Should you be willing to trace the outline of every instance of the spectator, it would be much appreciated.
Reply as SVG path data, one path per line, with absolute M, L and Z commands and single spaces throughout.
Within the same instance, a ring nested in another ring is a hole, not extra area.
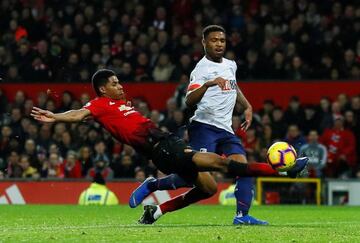
M 62 177 L 61 170 L 61 166 L 63 162 L 61 157 L 60 157 L 58 153 L 50 153 L 49 156 L 48 160 L 44 163 L 43 163 L 41 171 L 41 177 L 46 178 L 60 178 Z
M 303 145 L 300 149 L 299 152 L 299 156 L 303 157 L 304 156 L 308 157 L 309 158 L 308 167 L 310 175 L 310 177 L 315 177 L 319 178 L 324 176 L 322 171 L 326 164 L 327 160 L 327 151 L 326 147 L 322 144 L 320 144 L 318 140 L 319 138 L 318 133 L 316 130 L 312 130 L 309 132 L 308 139 L 308 143 Z
M 73 52 L 71 53 L 70 53 L 68 57 L 66 66 L 63 68 L 62 72 L 60 72 L 58 79 L 59 80 L 61 80 L 65 82 L 75 82 L 79 80 L 80 80 L 79 70 L 80 70 L 79 62 L 79 58 L 77 53 Z
M 356 142 L 354 134 L 350 131 L 344 128 L 344 119 L 342 115 L 337 115 L 334 119 L 334 124 L 332 128 L 325 130 L 321 137 L 321 142 L 327 147 L 328 153 L 328 159 L 326 168 L 325 175 L 329 177 L 333 177 L 344 176 L 349 177 L 354 175 L 356 164 Z
M 15 151 L 11 151 L 7 159 L 7 173 L 9 178 L 21 178 L 23 173 L 22 168 L 20 165 L 20 158 L 19 154 Z
M 284 114 L 284 118 L 286 123 L 289 124 L 297 124 L 301 129 L 303 125 L 305 118 L 305 114 L 298 97 L 294 96 L 295 97 L 291 97 L 288 108 L 286 110 Z
M 169 80 L 173 72 L 174 68 L 173 64 L 170 62 L 169 57 L 167 54 L 163 53 L 161 54 L 160 54 L 159 58 L 155 66 L 152 74 L 153 76 L 154 81 L 171 81 Z
M 264 77 L 264 71 L 265 67 L 261 60 L 257 51 L 253 50 L 249 50 L 247 53 L 246 58 L 246 62 L 242 65 L 239 68 L 240 74 L 242 74 L 241 77 L 243 79 L 251 79 L 249 80 L 263 79 Z
M 269 74 L 269 76 L 264 78 L 268 78 L 278 80 L 282 80 L 287 78 L 288 76 L 285 68 L 284 57 L 283 53 L 279 52 L 275 52 L 271 66 Z
M 273 137 L 271 125 L 264 125 L 260 138 L 258 139 L 259 143 L 259 150 L 261 150 L 263 148 L 269 148 L 273 142 Z M 260 151 L 259 151 L 260 153 L 262 152 Z
M 287 125 L 284 118 L 284 114 L 283 110 L 279 107 L 275 107 L 272 113 L 272 116 L 273 120 L 271 124 L 273 136 L 274 139 L 281 139 L 284 137 L 285 137 Z
M 155 17 L 153 22 L 153 26 L 157 29 L 160 30 L 164 30 L 169 28 L 168 24 L 166 20 L 166 13 L 167 15 L 165 8 L 161 6 L 160 6 L 156 8 Z
M 62 134 L 67 130 L 65 124 L 66 123 L 56 123 L 54 126 L 54 133 L 52 137 L 53 138 L 54 142 L 59 143 L 61 142 L 62 138 Z
M 293 56 L 291 66 L 288 73 L 288 79 L 293 80 L 303 80 L 308 78 L 309 77 L 307 69 L 303 64 L 303 62 L 299 56 Z
M 160 55 L 160 47 L 158 42 L 154 41 L 152 42 L 151 42 L 149 47 L 150 49 L 150 67 L 153 68 L 155 66 Z
M 39 168 L 40 170 L 41 166 L 40 162 L 37 157 L 36 144 L 34 140 L 32 139 L 27 139 L 25 142 L 24 149 L 25 147 L 24 154 L 25 155 L 26 155 L 31 167 L 33 167 L 38 170 Z
M 106 146 L 104 142 L 105 141 L 99 141 L 95 144 L 94 149 L 95 150 L 94 157 L 94 161 L 96 161 L 100 160 L 106 162 L 108 164 L 110 162 L 110 158 L 109 157 L 106 153 Z
M 271 115 L 274 109 L 274 101 L 270 99 L 265 99 L 263 103 L 263 107 L 259 110 L 258 114 L 261 116 L 266 115 L 264 114 Z
M 288 127 L 288 131 L 286 136 L 284 140 L 294 147 L 297 152 L 299 152 L 300 147 L 305 144 L 306 144 L 306 141 L 301 132 L 296 124 L 293 124 Z
M 89 146 L 82 146 L 79 151 L 79 160 L 81 164 L 82 170 L 82 176 L 86 176 L 88 174 L 88 170 L 94 166 L 94 165 L 92 157 L 91 150 Z
M 29 157 L 25 155 L 22 155 L 20 159 L 20 166 L 22 170 L 22 178 L 31 178 L 35 179 L 39 178 L 38 170 L 30 165 Z
M 341 74 L 344 78 L 351 79 L 351 70 L 352 68 L 355 64 L 355 54 L 353 50 L 351 49 L 349 49 L 344 52 L 344 61 L 341 67 Z
M 69 131 L 64 131 L 61 136 L 61 140 L 59 144 L 60 153 L 64 158 L 68 151 L 72 150 L 76 150 L 77 147 L 72 138 L 72 136 Z
M 72 94 L 68 91 L 64 91 L 62 95 L 61 105 L 59 109 L 60 112 L 63 112 L 69 110 L 71 106 L 72 101 L 73 103 L 73 98 Z
M 106 180 L 112 179 L 114 175 L 113 171 L 112 170 L 105 161 L 101 160 L 97 160 L 94 165 L 94 167 L 89 170 L 87 176 L 89 178 L 95 178 L 96 173 L 100 173 L 102 177 Z
M 139 182 L 143 182 L 146 178 L 145 171 L 142 169 L 138 167 L 135 170 L 135 180 Z
M 302 130 L 304 134 L 308 134 L 310 131 L 311 130 L 316 130 L 318 126 L 318 118 L 316 115 L 316 110 L 314 106 L 312 105 L 307 105 L 306 107 L 305 105 L 304 112 L 305 116 L 304 123 L 302 127 Z
M 37 140 L 38 145 L 42 148 L 46 150 L 49 150 L 49 145 L 53 143 L 53 141 L 51 137 L 52 133 L 52 129 L 51 125 L 47 124 L 43 124 L 40 128 L 39 132 L 39 136 Z
M 121 71 L 119 75 L 119 78 L 120 80 L 125 82 L 130 81 L 134 81 L 135 79 L 135 77 L 131 64 L 127 62 L 124 62 L 122 65 Z
M 318 129 L 321 134 L 324 130 L 324 129 L 329 128 L 331 127 L 333 123 L 333 119 L 332 114 L 330 108 L 331 103 L 329 99 L 330 98 L 325 97 L 320 100 L 320 105 L 317 112 L 318 116 L 319 124 Z
M 144 52 L 140 53 L 139 53 L 137 57 L 137 63 L 135 71 L 135 80 L 138 81 L 150 81 L 151 79 L 151 72 L 149 66 L 149 60 L 147 54 Z
M 26 100 L 23 107 L 24 107 L 23 114 L 24 112 L 24 116 L 30 117 L 30 115 L 32 108 L 34 105 L 33 100 L 31 99 L 26 99 Z
M 0 154 L 4 155 L 8 155 L 10 151 L 9 145 L 12 134 L 12 130 L 10 126 L 5 125 L 1 127 L 0 145 Z M 0 169 L 1 170 L 5 168 Z
M 116 177 L 123 178 L 134 178 L 135 172 L 135 166 L 131 156 L 127 155 L 125 155 L 121 157 L 120 162 L 119 169 L 117 170 Z
M 19 82 L 23 80 L 24 79 L 20 76 L 18 67 L 14 65 L 13 65 L 9 66 L 9 67 L 7 71 L 7 76 L 6 80 L 11 83 L 15 82 Z
M 125 41 L 124 46 L 123 52 L 121 56 L 121 59 L 125 62 L 129 63 L 132 66 L 130 67 L 134 67 L 136 63 L 136 57 L 133 43 L 130 41 Z
M 78 160 L 75 152 L 71 150 L 67 152 L 66 159 L 60 166 L 60 173 L 61 177 L 66 178 L 82 178 L 81 172 L 82 170 L 80 161 Z
M 340 93 L 337 98 L 337 102 L 338 101 L 340 106 L 341 112 L 343 112 L 350 109 L 350 103 L 349 98 L 346 94 L 342 93 Z
M 185 125 L 184 115 L 182 111 L 177 109 L 177 110 L 174 111 L 173 116 L 171 119 L 168 119 L 163 122 L 162 121 L 162 125 L 166 126 L 169 130 L 169 131 L 173 133 L 177 133 L 181 127 Z M 180 135 L 179 133 L 178 135 Z
M 334 65 L 333 60 L 330 55 L 326 54 L 324 54 L 321 59 L 321 62 L 319 67 L 314 73 L 314 77 L 320 79 L 331 79 L 331 72 L 334 68 Z
M 246 135 L 243 137 L 242 141 L 245 151 L 249 154 L 254 155 L 258 154 L 259 150 L 259 141 L 257 137 L 256 130 L 253 128 L 251 127 L 246 131 Z

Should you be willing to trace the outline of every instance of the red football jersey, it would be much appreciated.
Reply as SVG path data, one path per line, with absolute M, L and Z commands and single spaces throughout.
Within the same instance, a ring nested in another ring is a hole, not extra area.
M 150 120 L 142 115 L 132 107 L 127 105 L 126 101 L 122 100 L 115 100 L 110 98 L 104 97 L 99 97 L 94 99 L 87 103 L 84 107 L 90 111 L 95 120 L 101 124 L 105 129 L 111 133 L 111 135 L 121 142 L 132 146 L 137 149 L 142 149 L 142 148 L 146 142 L 146 138 L 149 134 L 149 128 L 155 128 L 154 123 Z

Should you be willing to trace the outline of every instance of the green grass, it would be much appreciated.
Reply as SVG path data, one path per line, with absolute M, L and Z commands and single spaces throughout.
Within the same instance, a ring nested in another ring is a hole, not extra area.
M 271 226 L 235 226 L 231 224 L 234 211 L 234 207 L 214 206 L 192 206 L 174 213 L 170 213 L 160 218 L 155 225 L 140 225 L 136 223 L 142 212 L 142 208 L 132 209 L 125 206 L 106 207 L 82 206 L 0 206 L 0 242 L 105 242 L 360 242 L 360 207 L 274 206 L 253 206 L 252 215 L 270 221 Z

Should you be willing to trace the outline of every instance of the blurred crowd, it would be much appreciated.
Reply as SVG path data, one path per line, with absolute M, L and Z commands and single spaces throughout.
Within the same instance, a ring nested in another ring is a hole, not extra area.
M 204 26 L 211 24 L 223 25 L 227 31 L 228 43 L 226 57 L 235 60 L 238 65 L 238 78 L 247 80 L 266 79 L 280 80 L 285 79 L 295 80 L 318 79 L 360 79 L 360 2 L 356 0 L 345 0 L 341 1 L 329 0 L 318 1 L 314 0 L 227 0 L 223 1 L 207 0 L 158 0 L 154 1 L 138 0 L 116 1 L 74 0 L 30 1 L 2 0 L 0 6 L 0 79 L 10 82 L 33 81 L 88 82 L 90 74 L 100 67 L 107 67 L 116 71 L 122 81 L 136 82 L 145 81 L 177 81 L 187 78 L 195 63 L 202 57 L 201 32 Z
M 60 96 L 61 104 L 57 105 L 44 93 L 39 93 L 37 100 L 28 99 L 23 91 L 19 90 L 14 97 L 14 102 L 8 102 L 6 97 L 0 90 L 0 123 L 1 127 L 0 142 L 0 178 L 90 178 L 94 176 L 96 171 L 101 171 L 104 179 L 121 178 L 134 178 L 142 182 L 148 175 L 159 176 L 159 173 L 151 162 L 134 151 L 132 147 L 117 142 L 93 120 L 89 120 L 75 124 L 58 123 L 54 124 L 43 124 L 35 121 L 29 115 L 33 105 L 56 112 L 80 108 L 89 101 L 89 96 L 85 93 L 81 95 L 80 100 L 74 99 L 71 93 L 65 92 Z M 241 139 L 247 153 L 249 162 L 256 161 L 262 162 L 266 161 L 266 150 L 273 142 L 281 140 L 290 143 L 297 151 L 300 156 L 306 156 L 310 157 L 309 176 L 314 177 L 349 178 L 360 177 L 360 96 L 349 97 L 345 94 L 341 94 L 334 100 L 324 97 L 316 104 L 307 105 L 302 103 L 298 97 L 292 97 L 287 107 L 279 107 L 271 100 L 264 100 L 262 109 L 255 112 L 252 126 L 245 132 L 240 129 L 240 124 L 243 119 L 241 110 L 233 114 L 233 130 Z M 132 104 L 137 110 L 150 119 L 163 130 L 175 133 L 188 141 L 186 125 L 192 112 L 177 102 L 183 100 L 183 93 L 177 92 L 167 102 L 165 110 L 150 110 L 149 105 L 146 101 L 139 99 L 132 100 Z M 221 179 L 227 176 L 216 172 L 216 179 Z

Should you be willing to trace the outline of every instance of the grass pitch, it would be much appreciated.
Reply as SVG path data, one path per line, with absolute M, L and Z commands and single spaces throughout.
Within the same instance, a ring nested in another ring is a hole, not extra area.
M 103 207 L 99 206 L 0 206 L 0 242 L 147 242 L 360 242 L 360 207 L 274 206 L 254 206 L 251 211 L 252 215 L 271 222 L 269 226 L 235 226 L 231 225 L 235 207 L 215 206 L 191 206 L 177 212 L 167 214 L 158 220 L 155 225 L 140 225 L 136 223 L 142 212 L 142 208 L 131 209 L 126 206 Z

